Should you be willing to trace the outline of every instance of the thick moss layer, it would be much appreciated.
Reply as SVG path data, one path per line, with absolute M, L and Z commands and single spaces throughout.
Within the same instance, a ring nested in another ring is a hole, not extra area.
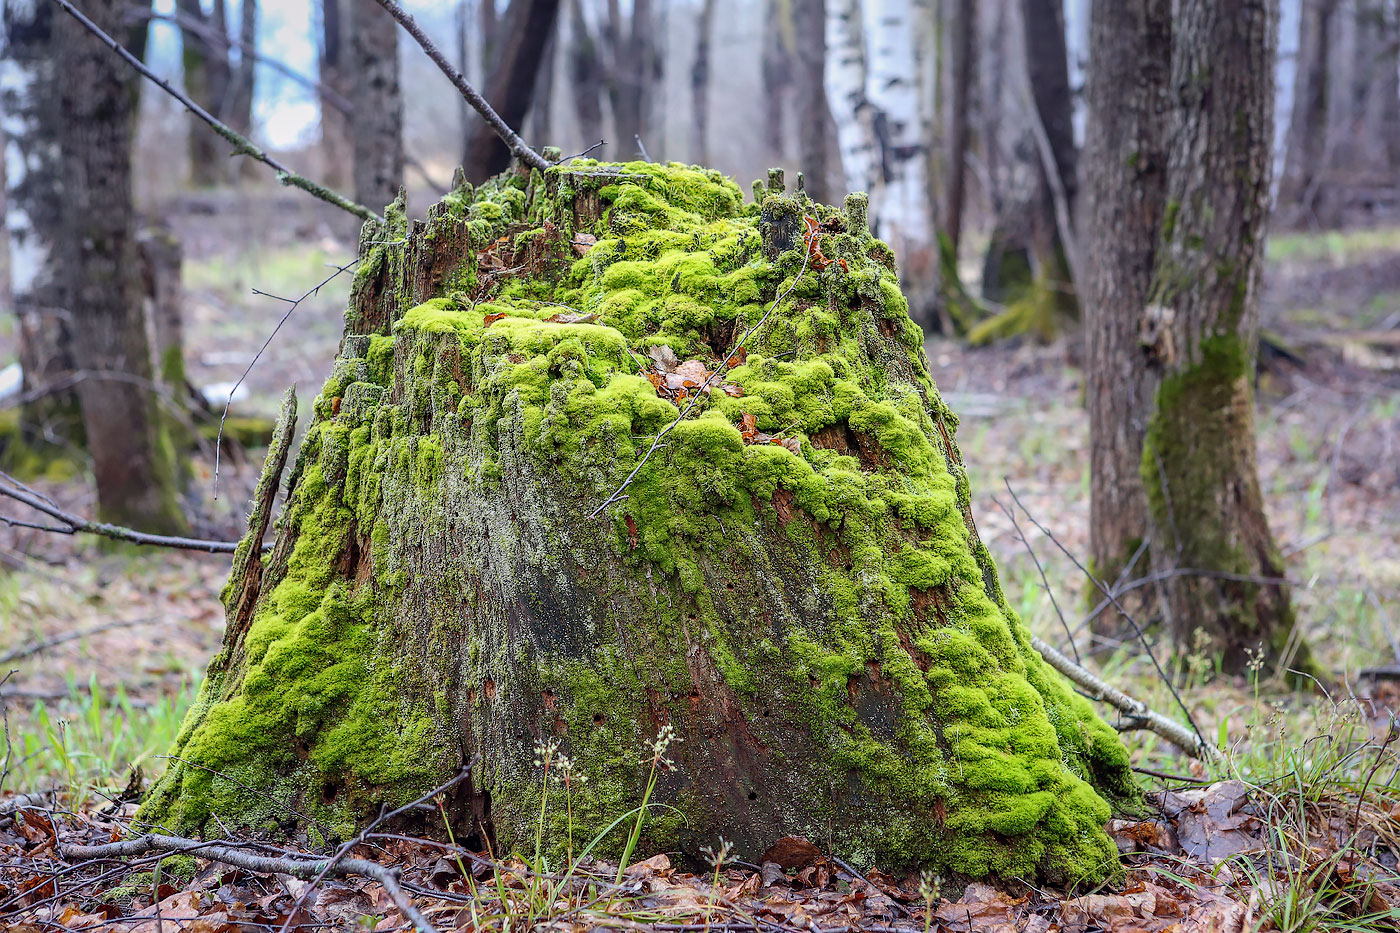
M 694 850 L 723 834 L 751 858 L 778 835 L 802 832 L 855 862 L 988 875 L 1097 879 L 1117 869 L 1116 850 L 1103 831 L 1111 800 L 1135 796 L 1120 740 L 1039 658 L 1003 595 L 970 516 L 968 483 L 953 439 L 957 421 L 936 392 L 886 246 L 868 237 L 859 198 L 842 211 L 768 190 L 752 205 L 718 173 L 672 165 L 581 163 L 455 191 L 403 245 L 380 243 L 366 259 L 349 315 L 349 335 L 292 474 L 293 494 L 249 624 L 235 625 L 173 754 L 204 767 L 175 764 L 143 812 L 186 829 L 312 816 L 334 835 L 384 803 L 409 799 L 479 752 L 472 797 L 458 808 L 505 848 L 534 840 L 541 785 L 534 745 L 554 738 L 589 781 L 571 792 L 575 840 L 586 840 L 640 800 L 647 743 L 669 722 L 683 738 L 655 799 L 672 806 L 649 825 L 649 845 Z M 783 295 L 746 344 L 747 358 L 725 376 L 743 395 L 713 392 L 671 430 L 615 506 L 590 519 L 679 412 L 644 375 L 654 347 L 717 367 Z M 804 250 L 802 216 L 824 224 L 819 271 Z M 744 416 L 762 433 L 796 439 L 799 445 L 745 443 Z M 550 844 L 563 845 L 565 809 L 548 813 Z

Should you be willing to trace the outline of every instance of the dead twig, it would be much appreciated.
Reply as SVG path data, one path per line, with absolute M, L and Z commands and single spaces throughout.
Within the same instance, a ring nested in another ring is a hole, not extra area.
M 187 838 L 158 834 L 150 834 L 110 844 L 95 846 L 59 844 L 59 854 L 67 861 L 82 861 L 124 859 L 154 851 L 166 853 L 194 853 L 199 857 L 259 874 L 284 874 L 308 881 L 329 875 L 366 877 L 380 884 L 403 915 L 421 933 L 437 933 L 436 929 L 416 907 L 400 886 L 396 870 L 366 859 L 296 858 L 289 855 L 277 856 L 262 855 L 247 851 L 238 845 L 213 845 Z
M 290 299 L 268 293 L 255 288 L 253 294 L 287 303 L 288 307 L 238 378 L 230 390 L 221 414 L 215 445 L 215 457 L 213 479 L 213 498 L 217 500 L 221 461 L 221 449 L 226 420 L 236 391 L 243 383 L 277 334 L 300 304 L 309 298 L 318 294 L 320 290 L 341 274 L 356 265 L 361 260 L 357 258 L 350 262 L 336 267 L 334 271 L 296 299 Z
M 1074 654 L 1075 662 L 1082 665 L 1082 661 L 1074 640 L 1074 635 L 1070 628 L 1050 586 L 1042 564 L 1018 522 L 1014 512 L 994 496 L 993 501 L 1009 518 L 1017 535 L 1031 558 L 1039 574 L 1043 586 L 1051 602 L 1053 608 L 1065 632 L 1069 646 Z
M 66 633 L 22 646 L 0 655 L 0 666 L 32 656 L 62 644 L 112 630 L 156 623 L 160 620 L 152 618 L 114 621 Z M 4 682 L 0 679 L 0 688 Z
M 532 168 L 543 170 L 551 166 L 538 152 L 529 147 L 482 96 L 470 85 L 460 71 L 455 68 L 410 15 L 394 0 L 378 0 L 379 4 L 413 37 L 428 56 L 448 78 L 467 102 L 475 109 L 505 143 L 515 156 Z
M 1044 526 L 1030 512 L 1021 501 L 1009 482 L 1009 478 L 1004 478 L 1004 483 L 1008 492 L 1017 506 L 1027 515 L 1028 519 L 1060 549 L 1129 623 L 1134 630 L 1143 649 L 1161 679 L 1182 711 L 1195 737 L 1195 744 L 1201 748 L 1213 748 L 1205 738 L 1171 680 L 1161 666 L 1152 649 L 1141 626 L 1118 600 L 1117 596 L 1096 577 Z
M 60 534 L 71 535 L 81 532 L 135 544 L 218 553 L 234 553 L 239 542 L 223 541 L 151 534 L 107 523 L 94 521 L 59 508 L 36 491 L 8 474 L 0 472 L 0 496 L 11 498 L 59 522 L 62 526 L 41 525 L 17 520 L 0 518 L 5 523 L 34 528 Z
M 247 138 L 216 118 L 186 95 L 172 86 L 148 68 L 119 42 L 107 34 L 67 0 L 53 0 L 86 29 L 106 44 L 129 65 L 178 101 L 195 116 L 204 122 L 234 147 L 233 155 L 243 155 L 262 163 L 273 169 L 279 182 L 284 185 L 301 189 L 317 198 L 364 219 L 383 223 L 383 218 L 370 209 L 353 201 L 325 186 L 310 180 L 286 167 Z

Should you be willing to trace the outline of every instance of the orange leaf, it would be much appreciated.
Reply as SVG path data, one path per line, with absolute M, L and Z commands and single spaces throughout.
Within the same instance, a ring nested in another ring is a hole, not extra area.
M 624 518 L 628 532 L 629 550 L 635 550 L 638 545 L 638 529 L 635 521 L 633 517 L 629 515 Z
M 741 435 L 745 443 L 753 443 L 757 436 L 756 421 L 756 416 L 751 413 L 743 413 L 741 417 Z
M 748 352 L 746 347 L 740 346 L 726 359 L 726 364 L 728 368 L 732 369 L 742 365 L 746 362 Z
M 492 313 L 484 315 L 483 323 L 486 328 L 507 316 L 503 311 L 499 313 Z

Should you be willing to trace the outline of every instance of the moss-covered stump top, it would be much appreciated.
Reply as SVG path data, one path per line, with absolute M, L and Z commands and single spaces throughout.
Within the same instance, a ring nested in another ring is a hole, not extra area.
M 343 836 L 381 805 L 411 799 L 476 754 L 480 762 L 449 808 L 461 831 L 492 834 L 498 850 L 533 845 L 544 779 L 536 750 L 553 742 L 586 780 L 552 788 L 544 836 L 562 849 L 571 823 L 575 850 L 641 800 L 650 743 L 667 723 L 681 738 L 658 782 L 644 846 L 696 851 L 724 836 L 751 860 L 779 835 L 802 834 L 855 863 L 983 875 L 1094 879 L 1116 870 L 1116 852 L 1103 831 L 1111 800 L 1134 796 L 1119 739 L 1040 659 L 1004 598 L 971 516 L 967 480 L 953 439 L 957 421 L 936 392 L 887 247 L 868 235 L 861 197 L 838 209 L 784 196 L 777 178 L 748 205 L 732 182 L 696 167 L 578 163 L 457 190 L 411 227 L 391 211 L 393 230 L 367 236 L 341 353 L 289 479 L 291 492 L 274 553 L 230 582 L 228 637 L 173 753 L 177 760 L 146 804 L 144 816 L 187 830 L 251 824 Z M 682 410 L 687 409 L 615 502 L 594 517 Z M 626 829 L 604 835 L 601 851 L 619 849 Z

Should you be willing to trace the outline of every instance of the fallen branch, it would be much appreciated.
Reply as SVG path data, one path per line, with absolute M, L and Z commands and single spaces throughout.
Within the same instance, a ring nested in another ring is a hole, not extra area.
M 45 525 L 0 516 L 0 522 L 17 526 L 33 528 L 59 534 L 72 535 L 80 532 L 135 544 L 218 553 L 234 553 L 239 542 L 149 534 L 124 527 L 95 521 L 62 509 L 35 490 L 6 473 L 0 472 L 0 495 L 17 501 L 63 524 Z
M 1160 736 L 1198 759 L 1210 761 L 1220 758 L 1220 751 L 1183 725 L 1151 709 L 1144 703 L 1113 687 L 1041 639 L 1031 636 L 1031 643 L 1051 667 L 1088 692 L 1093 699 L 1108 703 L 1134 721 L 1134 727 L 1146 729 Z
M 151 834 L 105 845 L 91 846 L 60 844 L 58 850 L 63 859 L 70 861 L 86 861 L 129 858 L 150 852 L 181 853 L 190 852 L 201 858 L 260 874 L 283 874 L 308 881 L 327 875 L 366 877 L 380 884 L 406 919 L 421 933 L 437 933 L 436 929 L 416 907 L 400 886 L 396 870 L 365 859 L 300 858 L 257 854 L 232 845 L 211 845 L 193 839 L 157 834 Z
M 195 116 L 204 122 L 234 147 L 234 155 L 244 155 L 266 165 L 275 171 L 277 179 L 281 184 L 302 189 L 315 197 L 363 219 L 383 223 L 383 218 L 370 209 L 349 199 L 325 186 L 310 180 L 286 167 L 247 138 L 216 118 L 186 95 L 158 76 L 120 43 L 101 29 L 67 0 L 53 0 L 86 29 L 106 44 L 129 65 L 178 101 Z
M 394 0 L 378 0 L 379 4 L 409 33 L 470 105 L 476 110 L 506 144 L 514 155 L 532 168 L 543 170 L 550 167 L 550 163 L 528 146 L 494 109 L 467 81 L 461 72 L 457 70 L 436 46 L 411 16 Z

